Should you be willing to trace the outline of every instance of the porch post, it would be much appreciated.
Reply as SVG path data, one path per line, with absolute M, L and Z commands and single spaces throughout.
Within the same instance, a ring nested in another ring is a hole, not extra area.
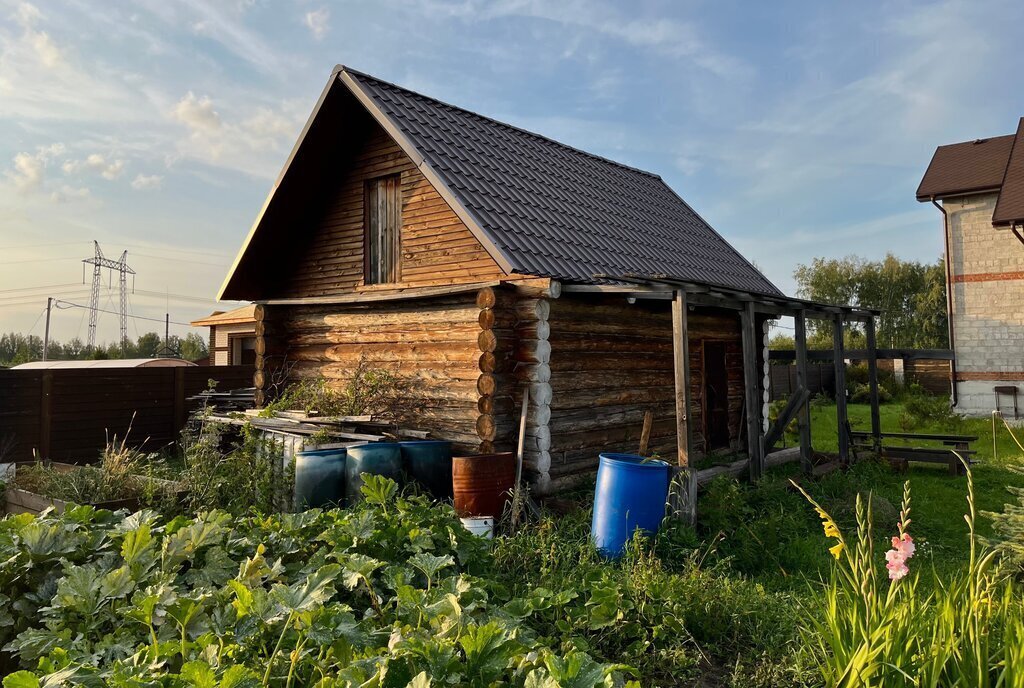
M 866 322 L 866 340 L 870 403 L 871 430 L 873 441 L 872 441 L 875 452 L 881 452 L 881 439 L 877 361 L 876 334 L 874 317 L 872 314 Z
M 795 349 L 797 386 L 810 389 L 808 382 L 808 373 L 806 331 L 806 313 L 801 308 L 795 316 Z M 803 471 L 808 474 L 813 470 L 811 429 L 810 416 L 810 407 L 809 401 L 802 406 L 798 416 L 799 439 L 801 466 Z
M 839 461 L 846 466 L 849 460 L 849 438 L 847 432 L 847 415 L 844 350 L 844 334 L 843 330 L 844 322 L 842 314 L 837 314 L 833 321 L 833 330 L 835 390 L 837 419 L 838 445 Z
M 761 402 L 757 356 L 758 341 L 755 332 L 755 314 L 753 302 L 747 302 L 741 312 L 741 336 L 742 342 L 747 435 L 750 479 L 755 481 L 761 477 L 763 470 L 763 460 L 761 422 Z
M 678 475 L 685 474 L 686 495 L 684 516 L 691 524 L 695 520 L 697 488 L 696 473 L 691 462 L 690 451 L 692 443 L 691 437 L 692 433 L 688 418 L 691 394 L 688 337 L 688 313 L 686 291 L 676 289 L 672 304 L 672 324 L 674 368 L 675 403 Z M 678 498 L 684 495 L 673 495 L 673 503 L 678 504 Z M 678 483 L 674 480 L 672 490 Z

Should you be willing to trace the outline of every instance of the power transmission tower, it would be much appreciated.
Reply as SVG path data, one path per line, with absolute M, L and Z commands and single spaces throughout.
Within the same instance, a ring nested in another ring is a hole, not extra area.
M 93 275 L 91 289 L 89 309 L 89 326 L 87 344 L 88 349 L 94 349 L 95 343 L 97 318 L 99 310 L 99 300 L 101 281 L 101 268 L 119 272 L 120 308 L 119 312 L 120 340 L 122 351 L 126 350 L 127 342 L 127 274 L 136 275 L 135 271 L 127 265 L 127 249 L 123 252 L 117 261 L 105 257 L 98 242 L 94 240 L 94 257 L 81 261 L 85 264 L 93 264 Z

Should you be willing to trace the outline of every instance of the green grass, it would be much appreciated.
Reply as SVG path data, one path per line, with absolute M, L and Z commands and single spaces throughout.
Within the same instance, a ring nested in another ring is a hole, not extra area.
M 770 471 L 757 487 L 725 481 L 710 485 L 698 503 L 698 533 L 734 570 L 771 588 L 801 589 L 827 571 L 830 564 L 826 539 L 810 506 L 791 490 L 787 480 L 800 476 L 798 465 L 790 464 Z M 871 495 L 875 506 L 877 536 L 881 540 L 895 533 L 904 481 L 909 480 L 915 497 L 911 532 L 920 544 L 921 559 L 941 572 L 960 569 L 966 562 L 968 529 L 965 521 L 967 478 L 950 476 L 945 465 L 912 463 L 907 474 L 897 474 L 885 464 L 864 455 L 847 471 L 837 471 L 818 479 L 804 481 L 809 492 L 833 513 L 842 527 L 853 528 L 856 494 Z M 997 455 L 993 456 L 991 419 L 953 419 L 904 428 L 901 424 L 902 405 L 894 403 L 881 406 L 882 431 L 976 435 L 980 439 L 972 444 L 977 462 L 973 469 L 979 511 L 1000 511 L 1012 500 L 1006 486 L 1024 486 L 1024 476 L 1010 469 L 1024 464 L 1024 457 L 1001 422 L 996 429 Z M 812 443 L 816 451 L 837 452 L 837 429 L 835 405 L 812 406 Z M 849 416 L 853 429 L 870 430 L 870 408 L 866 405 L 850 405 Z M 981 516 L 977 532 L 983 537 L 992 536 L 992 522 Z
M 623 661 L 638 667 L 643 685 L 817 686 L 800 633 L 800 604 L 814 604 L 814 594 L 834 565 L 819 517 L 788 480 L 800 476 L 799 466 L 793 463 L 772 470 L 756 485 L 723 477 L 711 483 L 699 498 L 697 528 L 667 521 L 648 552 L 617 563 L 600 561 L 589 544 L 589 512 L 587 508 L 524 528 L 513 537 L 497 541 L 496 558 L 499 579 L 518 594 L 535 587 L 577 591 L 581 608 L 593 610 L 600 600 L 621 612 L 614 624 L 598 632 L 564 625 L 560 633 L 575 637 L 599 657 Z M 882 570 L 888 538 L 896 533 L 904 481 L 910 480 L 913 496 L 911 533 L 920 547 L 911 568 L 925 573 L 933 567 L 939 576 L 921 575 L 922 588 L 949 581 L 968 567 L 967 477 L 949 475 L 945 466 L 912 463 L 907 475 L 895 474 L 886 463 L 864 456 L 849 469 L 801 482 L 850 536 L 854 533 L 856 495 L 871 495 L 874 514 L 877 566 Z M 900 424 L 905 408 L 893 402 L 880 409 L 884 431 L 977 435 L 974 475 L 978 510 L 1000 511 L 1013 499 L 1006 486 L 1024 486 L 1024 477 L 1010 469 L 1024 464 L 1024 456 L 1001 423 L 996 431 L 997 455 L 993 457 L 991 420 L 948 419 L 907 429 Z M 835 405 L 813 406 L 812 435 L 816 451 L 837 451 Z M 848 413 L 854 429 L 870 429 L 868 406 L 852 404 Z M 992 535 L 991 521 L 981 516 L 977 523 L 981 536 Z M 596 593 L 606 587 L 617 592 L 613 600 Z M 589 495 L 579 494 L 581 504 L 589 505 Z

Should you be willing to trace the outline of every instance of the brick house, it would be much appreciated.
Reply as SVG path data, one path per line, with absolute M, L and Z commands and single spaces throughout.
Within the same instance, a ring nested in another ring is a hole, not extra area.
M 254 364 L 255 358 L 256 324 L 254 314 L 255 307 L 251 304 L 225 312 L 216 311 L 209 316 L 189 323 L 194 327 L 209 327 L 209 364 L 215 366 Z
M 944 222 L 948 308 L 951 346 L 955 353 L 953 399 L 954 410 L 967 415 L 988 415 L 998 403 L 1004 412 L 1012 415 L 1013 400 L 1024 377 L 1024 233 L 1024 117 L 1020 120 L 1016 134 L 938 146 L 916 194 L 918 201 L 933 203 L 942 213 Z

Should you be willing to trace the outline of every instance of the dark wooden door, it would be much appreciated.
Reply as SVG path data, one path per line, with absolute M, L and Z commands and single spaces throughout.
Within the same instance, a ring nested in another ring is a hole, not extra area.
M 726 367 L 726 348 L 724 342 L 705 340 L 703 345 L 704 365 L 705 433 L 708 451 L 729 447 L 728 406 L 728 379 Z

